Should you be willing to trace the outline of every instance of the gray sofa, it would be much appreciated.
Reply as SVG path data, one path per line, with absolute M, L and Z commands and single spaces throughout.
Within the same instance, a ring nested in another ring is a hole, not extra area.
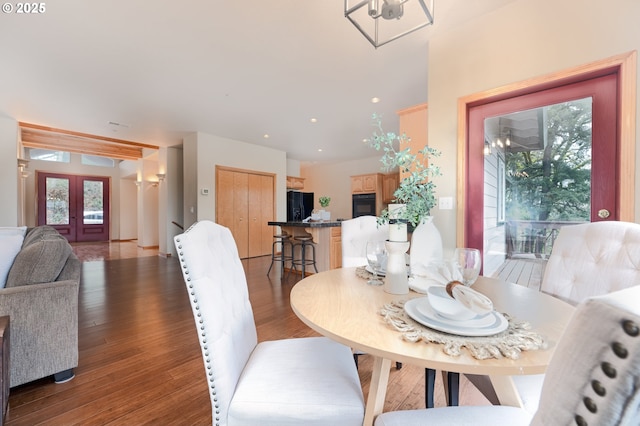
M 53 375 L 56 382 L 64 382 L 74 377 L 73 369 L 78 366 L 78 293 L 81 270 L 81 264 L 66 239 L 53 228 L 47 225 L 28 229 L 21 247 L 9 271 L 5 288 L 0 289 L 0 316 L 10 315 L 10 386 L 14 387 L 31 381 Z

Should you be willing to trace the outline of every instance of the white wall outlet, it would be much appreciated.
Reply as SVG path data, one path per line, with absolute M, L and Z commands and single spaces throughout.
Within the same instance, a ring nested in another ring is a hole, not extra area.
M 453 208 L 453 197 L 440 197 L 439 200 L 439 209 L 442 210 L 452 210 Z

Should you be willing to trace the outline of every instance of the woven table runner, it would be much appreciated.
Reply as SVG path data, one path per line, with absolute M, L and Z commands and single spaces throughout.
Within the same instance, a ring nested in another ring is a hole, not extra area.
M 522 351 L 544 349 L 548 346 L 542 336 L 530 330 L 530 324 L 525 321 L 518 321 L 503 313 L 504 317 L 508 320 L 508 328 L 504 331 L 494 335 L 478 337 L 460 336 L 437 331 L 422 325 L 414 320 L 405 313 L 404 306 L 405 300 L 391 302 L 384 305 L 379 312 L 386 323 L 394 329 L 401 333 L 403 339 L 412 342 L 420 342 L 441 344 L 443 352 L 451 356 L 460 356 L 463 347 L 467 349 L 472 356 L 477 359 L 503 358 L 518 359 Z

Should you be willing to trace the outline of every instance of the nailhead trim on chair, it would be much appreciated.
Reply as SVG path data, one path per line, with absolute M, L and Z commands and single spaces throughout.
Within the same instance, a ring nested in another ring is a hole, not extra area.
M 587 422 L 580 416 L 578 414 L 575 419 L 576 421 L 577 426 L 588 426 Z
M 214 402 L 216 418 L 215 419 L 216 425 L 220 425 L 220 408 L 218 402 L 215 384 L 215 380 L 212 370 L 211 372 L 212 367 L 209 355 L 204 322 L 201 317 L 201 313 L 199 311 L 196 316 L 199 318 L 198 322 L 200 325 L 201 334 L 202 338 L 201 342 L 205 353 L 206 358 L 205 362 L 208 373 L 211 393 Z M 183 257 L 182 246 L 178 243 L 179 259 L 185 274 L 187 277 L 188 286 L 190 290 L 189 292 L 196 311 L 200 310 L 197 299 L 193 290 L 193 285 L 190 278 L 188 269 Z M 179 238 L 176 242 L 180 243 Z
M 616 378 L 617 372 L 617 371 L 614 366 L 607 362 L 603 362 L 601 365 L 602 370 L 606 376 L 612 379 Z
M 602 385 L 600 381 L 596 380 L 592 380 L 592 388 L 596 394 L 602 397 L 606 396 L 606 388 Z
M 640 334 L 640 327 L 634 322 L 630 320 L 627 320 L 623 321 L 623 329 L 629 336 L 634 337 L 638 337 Z
M 633 338 L 640 336 L 640 327 L 634 321 L 628 320 L 621 321 L 622 328 L 627 335 Z M 613 353 L 620 359 L 626 359 L 630 353 L 623 343 L 616 341 L 614 341 L 610 346 Z M 612 379 L 615 379 L 617 375 L 617 371 L 613 365 L 607 362 L 603 362 L 601 365 L 602 370 L 606 376 Z M 595 414 L 598 410 L 597 404 L 591 397 L 584 397 L 583 402 L 588 411 Z M 598 396 L 603 397 L 606 395 L 606 388 L 597 380 L 593 380 L 591 384 L 594 391 Z M 588 426 L 587 421 L 581 415 L 575 415 L 575 421 L 577 426 Z

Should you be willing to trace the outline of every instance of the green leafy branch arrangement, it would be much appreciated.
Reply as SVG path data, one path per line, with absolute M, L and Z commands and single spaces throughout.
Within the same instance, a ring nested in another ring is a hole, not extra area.
M 405 220 L 415 227 L 419 224 L 422 218 L 428 216 L 431 210 L 436 204 L 435 185 L 429 178 L 441 175 L 440 168 L 431 163 L 430 158 L 441 156 L 439 151 L 427 145 L 416 153 L 411 153 L 411 149 L 408 145 L 411 140 L 406 134 L 398 135 L 392 132 L 385 132 L 382 127 L 381 116 L 373 113 L 372 122 L 374 129 L 373 135 L 369 140 L 369 146 L 383 152 L 381 159 L 383 165 L 381 168 L 385 173 L 398 168 L 405 176 L 394 193 L 395 203 L 404 204 L 405 208 L 399 213 L 394 213 L 394 218 Z M 388 209 L 384 209 L 378 221 L 385 224 L 390 219 Z

